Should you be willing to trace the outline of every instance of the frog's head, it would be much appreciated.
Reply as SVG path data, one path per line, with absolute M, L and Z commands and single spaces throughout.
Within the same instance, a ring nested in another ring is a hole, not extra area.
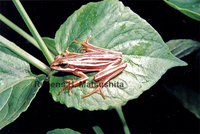
M 64 57 L 58 57 L 58 55 L 55 59 L 55 61 L 51 63 L 50 68 L 54 70 L 65 72 L 71 72 L 75 70 L 74 68 L 70 68 L 72 67 L 68 64 L 68 60 Z

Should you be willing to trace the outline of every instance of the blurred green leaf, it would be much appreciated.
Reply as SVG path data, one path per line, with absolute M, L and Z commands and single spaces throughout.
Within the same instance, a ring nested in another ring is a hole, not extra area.
M 200 21 L 200 1 L 198 0 L 164 0 L 167 4 L 176 9 L 182 13 L 188 16 L 189 17 L 194 19 Z
M 196 50 L 200 48 L 200 42 L 195 41 L 190 39 L 177 39 L 175 40 L 171 40 L 165 43 L 168 45 L 168 46 L 170 50 L 173 55 L 179 58 L 181 58 L 188 55 Z
M 11 51 L 3 46 L 4 45 L 0 44 L 0 129 L 14 121 L 22 112 L 26 111 L 42 84 L 46 76 L 42 74 L 43 75 L 34 75 L 31 73 L 29 64 L 22 59 Z
M 123 63 L 127 63 L 127 67 L 121 74 L 109 81 L 103 89 L 106 99 L 104 99 L 100 94 L 96 93 L 83 99 L 81 97 L 95 89 L 91 88 L 87 88 L 93 83 L 97 83 L 92 79 L 96 72 L 87 73 L 89 80 L 83 84 L 72 88 L 72 96 L 69 96 L 67 89 L 60 94 L 59 91 L 64 87 L 64 80 L 73 78 L 78 79 L 79 77 L 75 76 L 70 73 L 54 72 L 50 79 L 50 92 L 52 95 L 54 100 L 66 105 L 68 107 L 74 107 L 80 110 L 84 109 L 93 110 L 105 110 L 109 108 L 113 108 L 117 106 L 126 104 L 127 101 L 136 98 L 155 84 L 168 69 L 175 66 L 184 66 L 188 64 L 176 58 L 170 53 L 169 49 L 160 36 L 148 23 L 133 12 L 128 7 L 124 7 L 122 3 L 116 0 L 106 0 L 95 3 L 90 3 L 81 7 L 80 9 L 74 12 L 58 30 L 55 37 L 56 48 L 59 53 L 64 52 L 68 46 L 70 52 L 79 52 L 82 45 L 73 42 L 74 39 L 81 41 L 85 41 L 91 34 L 92 38 L 89 43 L 99 47 L 115 50 L 123 52 L 122 61 Z
M 184 87 L 180 85 L 176 85 L 172 87 L 170 87 L 164 86 L 166 90 L 172 94 L 180 101 L 183 106 L 191 112 L 198 118 L 200 119 L 200 94 L 196 92 L 191 89 Z
M 55 129 L 47 132 L 47 134 L 82 134 L 69 128 L 64 128 L 66 129 Z

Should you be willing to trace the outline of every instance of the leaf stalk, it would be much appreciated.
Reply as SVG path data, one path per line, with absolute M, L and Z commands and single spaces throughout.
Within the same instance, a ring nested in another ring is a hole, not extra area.
M 123 127 L 125 134 L 130 134 L 130 131 L 127 125 L 123 112 L 121 106 L 115 108 L 118 114 L 123 125 Z
M 40 48 L 38 44 L 34 38 L 20 28 L 8 19 L 4 16 L 1 14 L 0 15 L 0 20 L 10 27 L 22 36 L 26 39 L 36 47 L 40 50 Z
M 47 74 L 48 76 L 51 71 L 51 69 L 42 62 L 31 55 L 19 47 L 14 43 L 8 40 L 2 36 L 0 34 L 0 43 L 4 44 L 5 46 L 14 52 L 18 55 L 25 59 L 25 60 L 33 65 L 39 69 L 46 74 Z
M 98 126 L 94 126 L 92 127 L 96 134 L 104 134 L 100 127 Z
M 19 0 L 13 0 L 13 2 L 20 14 L 28 27 L 30 31 L 40 47 L 40 48 L 42 51 L 49 64 L 51 64 L 54 60 L 54 59 L 50 52 L 46 46 L 44 42 L 38 32 L 31 20 L 26 12 L 24 8 Z

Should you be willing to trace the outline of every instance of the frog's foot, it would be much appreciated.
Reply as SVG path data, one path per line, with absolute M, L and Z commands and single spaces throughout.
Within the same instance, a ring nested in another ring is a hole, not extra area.
M 59 56 L 65 57 L 70 56 L 78 55 L 79 53 L 70 52 L 68 49 L 70 48 L 68 46 L 65 51 L 66 52 L 61 53 Z
M 124 70 L 127 66 L 127 64 L 125 63 L 121 64 L 114 66 L 109 67 L 111 68 L 105 69 L 101 71 L 96 74 L 95 73 L 94 79 L 95 81 L 99 81 L 98 87 L 94 90 L 88 94 L 85 95 L 81 98 L 84 98 L 93 94 L 93 93 L 100 92 L 104 99 L 106 98 L 102 91 L 102 89 L 109 80 L 116 76 Z M 118 62 L 117 60 L 116 62 Z M 107 73 L 108 72 L 110 73 Z
M 85 48 L 82 48 L 78 51 L 86 50 L 88 49 L 84 47 Z
M 87 97 L 97 92 L 100 92 L 104 99 L 106 99 L 106 98 L 102 91 L 103 86 L 99 86 L 99 84 L 97 85 L 98 87 L 96 89 L 89 93 L 81 97 L 83 98 Z
M 89 36 L 86 41 L 80 41 L 74 40 L 73 42 L 81 44 L 85 47 L 83 48 L 81 48 L 80 51 L 82 50 L 86 50 L 88 52 L 94 52 L 99 51 L 100 48 L 97 47 L 89 43 L 89 41 L 91 38 L 91 36 Z
M 72 41 L 80 44 L 82 44 L 83 46 L 87 46 L 89 41 L 91 38 L 91 36 L 89 36 L 85 42 L 74 40 Z
M 64 80 L 64 82 L 70 82 L 66 84 L 65 85 L 61 91 L 58 93 L 61 94 L 63 90 L 67 87 L 68 87 L 69 95 L 71 96 L 72 95 L 71 90 L 72 85 L 73 86 L 74 81 L 77 81 L 72 77 L 73 80 Z
M 65 88 L 68 87 L 69 95 L 71 96 L 72 95 L 71 90 L 71 86 L 70 88 L 69 83 L 67 83 L 59 93 L 59 94 L 63 93 L 61 92 L 64 91 Z

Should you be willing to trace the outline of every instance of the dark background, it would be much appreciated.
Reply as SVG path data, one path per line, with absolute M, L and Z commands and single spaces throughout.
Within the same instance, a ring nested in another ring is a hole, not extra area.
M 198 92 L 199 88 L 199 72 L 200 54 L 196 51 L 190 55 L 181 59 L 188 63 L 188 67 L 178 67 L 168 70 L 156 84 L 152 88 L 145 92 L 137 99 L 129 101 L 126 105 L 122 107 L 130 130 L 133 133 L 198 133 L 200 132 L 199 128 L 200 122 L 195 116 L 181 105 L 179 101 L 165 90 L 163 88 L 163 83 L 170 85 L 178 84 L 188 88 L 190 88 Z M 87 110 L 79 111 L 73 108 L 67 108 L 62 104 L 54 102 L 49 91 L 49 86 L 47 82 L 44 82 L 43 86 L 37 94 L 27 111 L 24 112 L 12 123 L 3 128 L 0 133 L 45 133 L 56 128 L 69 128 L 82 133 L 95 133 L 92 129 L 92 125 L 98 124 L 105 133 L 124 133 L 122 125 L 118 116 L 115 110 L 97 111 L 88 112 Z M 198 21 L 189 18 L 166 4 L 162 1 L 127 1 L 122 0 L 125 6 L 129 7 L 154 27 L 162 37 L 165 42 L 169 41 L 171 39 L 191 39 L 200 41 L 200 25 Z M 81 5 L 86 4 L 91 1 L 78 1 L 22 1 L 23 5 L 33 22 L 42 37 L 49 37 L 54 38 L 56 32 L 60 26 L 73 12 L 81 7 Z M 43 54 L 21 36 L 0 21 L 0 34 L 16 44 L 39 59 L 47 64 Z M 14 5 L 11 1 L 0 1 L 0 12 L 5 16 L 24 30 L 30 34 L 30 33 Z M 31 65 L 31 69 L 34 74 L 40 74 L 43 73 Z

